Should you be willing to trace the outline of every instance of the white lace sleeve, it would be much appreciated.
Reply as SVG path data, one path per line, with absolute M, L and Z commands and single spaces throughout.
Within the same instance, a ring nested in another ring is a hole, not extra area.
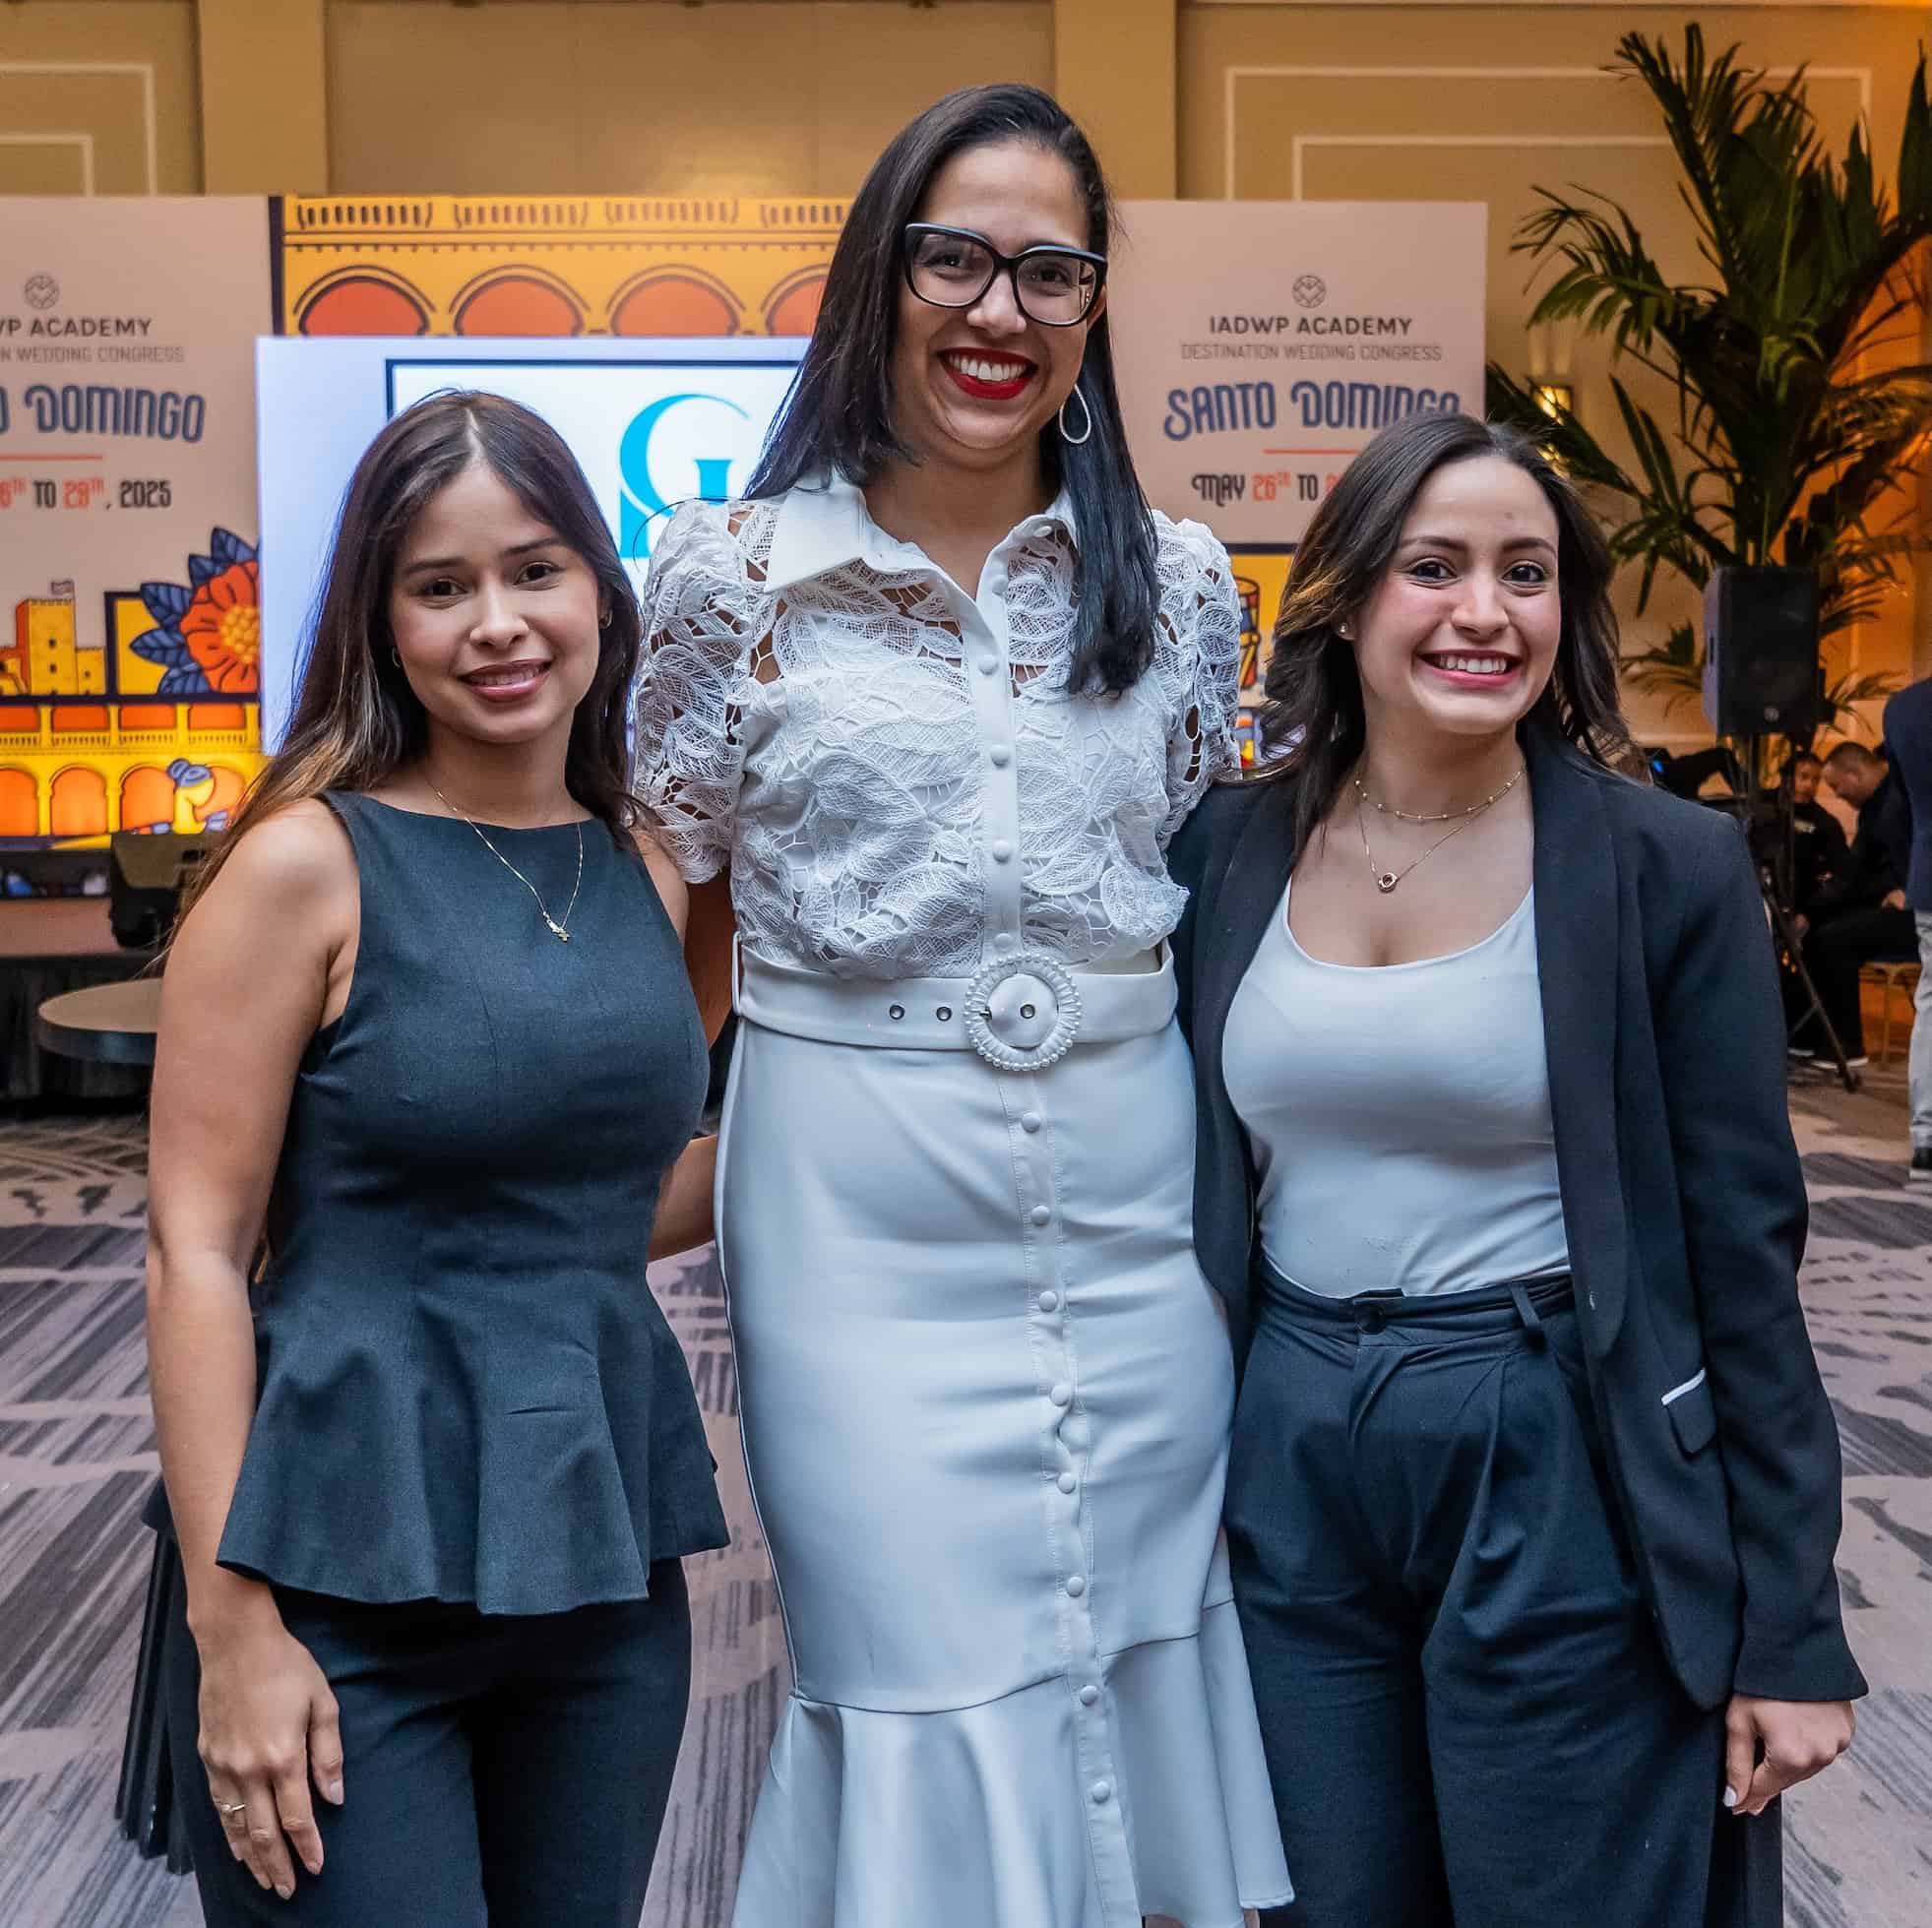
M 654 550 L 643 598 L 644 650 L 633 711 L 638 791 L 653 812 L 681 873 L 691 883 L 711 879 L 730 862 L 743 762 L 743 708 L 752 651 L 767 626 L 767 595 L 752 578 L 736 532 L 745 513 L 742 505 L 692 503 L 678 510 Z
M 1163 849 L 1208 786 L 1233 762 L 1242 623 L 1240 602 L 1227 553 L 1208 529 L 1194 521 L 1159 525 L 1160 625 L 1159 657 L 1166 658 L 1172 698 L 1167 760 L 1167 812 L 1159 834 Z

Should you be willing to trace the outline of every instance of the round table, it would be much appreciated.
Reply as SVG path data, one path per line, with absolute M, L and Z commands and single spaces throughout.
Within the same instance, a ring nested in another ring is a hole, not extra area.
M 69 1057 L 129 1066 L 153 1066 L 159 1016 L 161 982 L 156 976 L 86 987 L 49 998 L 38 1007 L 35 1029 L 40 1048 Z

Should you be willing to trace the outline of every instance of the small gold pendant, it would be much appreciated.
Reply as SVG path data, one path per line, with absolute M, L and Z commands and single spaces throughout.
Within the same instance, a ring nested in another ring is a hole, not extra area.
M 1396 872 L 1384 871 L 1376 874 L 1376 884 L 1379 891 L 1384 894 L 1393 892 L 1400 880 Z

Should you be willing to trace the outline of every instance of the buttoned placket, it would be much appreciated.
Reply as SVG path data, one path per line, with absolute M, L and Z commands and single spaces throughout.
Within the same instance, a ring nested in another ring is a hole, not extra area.
M 1141 1913 L 1093 1600 L 1090 1552 L 1092 1524 L 1085 1487 L 1092 1447 L 1091 1424 L 1081 1402 L 1077 1353 L 1078 1306 L 1066 1269 L 1067 1245 L 1060 1220 L 1054 1131 L 1041 1072 L 988 1069 L 998 1081 L 1017 1182 L 1018 1230 L 1026 1256 L 1029 1334 L 1043 1419 L 1042 1495 L 1056 1590 L 1055 1605 L 1076 1752 L 1075 1772 L 1106 1928 L 1138 1928 Z M 984 963 L 1016 957 L 1025 947 L 1023 865 L 1020 849 L 1019 748 L 1007 597 L 1011 562 L 1024 543 L 1053 527 L 1042 517 L 1019 526 L 988 557 L 974 598 L 928 563 L 962 622 L 963 669 L 980 763 L 982 868 L 985 889 Z

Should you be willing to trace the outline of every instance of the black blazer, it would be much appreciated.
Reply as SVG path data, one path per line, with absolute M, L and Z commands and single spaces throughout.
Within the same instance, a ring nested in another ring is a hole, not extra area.
M 1843 1636 L 1834 1557 L 1840 1526 L 1840 1451 L 1795 1289 L 1808 1207 L 1786 1109 L 1783 1025 L 1764 908 L 1743 840 L 1732 820 L 1604 771 L 1545 732 L 1525 732 L 1534 816 L 1535 929 L 1560 1188 L 1591 1389 L 1644 1590 L 1674 1673 L 1697 1705 L 1715 1708 L 1733 1692 L 1805 1702 L 1852 1698 L 1866 1689 Z M 1222 1035 L 1233 996 L 1278 904 L 1293 859 L 1291 789 L 1271 782 L 1214 789 L 1176 840 L 1169 864 L 1191 899 L 1174 940 L 1182 1023 L 1195 1052 L 1198 1110 L 1195 1234 L 1201 1265 L 1229 1306 L 1238 1356 L 1244 1354 L 1255 1229 L 1255 1169 L 1222 1077 Z
M 1908 686 L 1889 699 L 1884 712 L 1884 737 L 1893 778 L 1907 802 L 1904 814 L 1908 847 L 1907 872 L 1904 885 L 1911 909 L 1932 911 L 1932 677 Z

